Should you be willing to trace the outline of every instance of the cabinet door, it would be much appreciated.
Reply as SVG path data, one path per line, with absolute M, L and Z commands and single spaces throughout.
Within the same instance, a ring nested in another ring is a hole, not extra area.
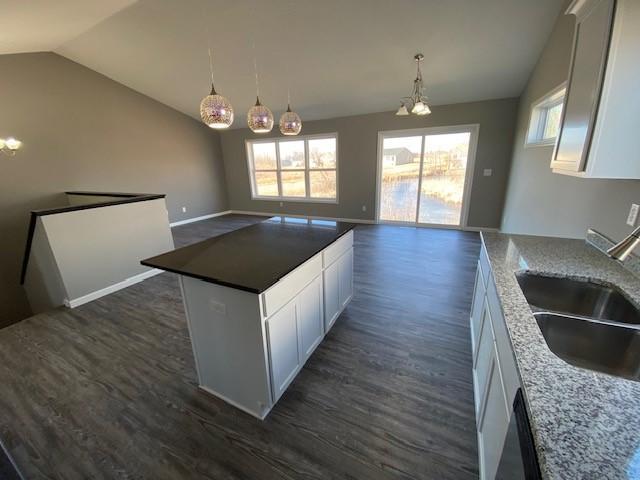
M 477 344 L 479 340 L 481 323 L 485 294 L 485 288 L 480 262 L 478 262 L 472 306 L 470 315 L 472 340 L 472 351 L 475 359 L 477 353 Z
M 479 446 L 480 480 L 493 480 L 496 474 L 509 422 L 509 411 L 506 407 L 502 382 L 496 354 L 492 358 L 488 380 L 488 387 L 479 428 Z
M 551 164 L 552 169 L 572 171 L 583 171 L 585 166 L 597 113 L 609 45 L 609 41 L 612 24 L 614 0 L 590 0 L 582 3 L 578 11 L 573 12 L 576 16 L 573 53 L 562 121 L 557 143 Z
M 324 308 L 325 332 L 328 332 L 340 313 L 339 278 L 339 263 L 336 261 L 325 269 L 323 274 L 324 292 Z
M 301 358 L 300 360 L 303 364 L 321 341 L 324 335 L 324 324 L 322 312 L 322 283 L 320 277 L 318 277 L 297 295 L 297 312 Z
M 480 413 L 486 400 L 486 393 L 488 380 L 495 354 L 495 341 L 489 309 L 485 298 L 483 296 L 482 310 L 475 358 L 473 370 L 475 404 L 478 424 L 480 420 Z
M 353 249 L 350 249 L 342 255 L 338 261 L 339 267 L 339 292 L 340 308 L 342 309 L 349 301 L 353 293 Z
M 267 320 L 267 330 L 268 336 L 272 391 L 275 403 L 299 371 L 300 362 L 297 321 L 296 320 L 296 300 L 294 299 Z

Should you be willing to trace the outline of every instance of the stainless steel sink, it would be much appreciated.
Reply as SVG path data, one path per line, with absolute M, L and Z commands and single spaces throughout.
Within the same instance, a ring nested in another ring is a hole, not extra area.
M 586 281 L 538 275 L 526 272 L 515 275 L 519 284 L 525 296 L 533 311 L 550 311 L 591 318 L 609 320 L 623 323 L 640 325 L 640 312 L 637 307 L 624 296 L 617 288 Z
M 533 313 L 550 349 L 559 357 L 567 362 L 577 366 L 610 374 L 634 380 L 640 382 L 640 328 L 636 326 L 615 324 L 589 319 L 545 312 Z

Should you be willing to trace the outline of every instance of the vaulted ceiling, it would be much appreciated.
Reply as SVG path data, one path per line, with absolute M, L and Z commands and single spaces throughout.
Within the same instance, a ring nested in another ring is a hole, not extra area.
M 291 90 L 292 106 L 307 120 L 392 110 L 397 109 L 399 97 L 409 94 L 415 74 L 414 54 L 421 51 L 425 56 L 423 72 L 428 94 L 433 105 L 518 96 L 522 91 L 548 37 L 563 2 L 556 0 L 275 0 L 108 0 L 0 0 L 0 53 L 52 50 L 195 118 L 199 118 L 199 102 L 209 89 L 209 79 L 206 28 L 211 32 L 216 89 L 230 99 L 236 111 L 235 126 L 245 126 L 245 113 L 255 100 L 254 53 L 259 67 L 261 100 L 277 114 L 286 108 L 287 88 Z

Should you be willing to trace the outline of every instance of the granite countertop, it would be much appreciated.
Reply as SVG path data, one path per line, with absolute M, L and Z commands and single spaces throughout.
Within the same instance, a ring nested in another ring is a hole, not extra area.
M 595 248 L 580 240 L 575 240 L 490 233 L 482 233 L 514 352 L 526 401 L 542 474 L 545 479 L 640 479 L 640 383 L 574 366 L 557 357 L 548 347 L 513 272 L 524 270 L 558 276 L 580 277 L 616 285 L 636 304 L 640 304 L 640 279 Z
M 354 228 L 356 224 L 324 220 L 283 217 L 272 217 L 266 221 L 246 227 L 150 258 L 140 261 L 144 265 L 169 271 L 213 283 L 254 293 L 262 293 L 293 270 Z

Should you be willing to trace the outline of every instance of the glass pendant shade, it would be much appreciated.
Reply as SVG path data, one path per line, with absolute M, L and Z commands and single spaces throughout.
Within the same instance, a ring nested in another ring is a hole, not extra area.
M 300 132 L 302 127 L 302 123 L 298 113 L 292 112 L 289 104 L 287 110 L 280 118 L 279 123 L 280 132 L 284 135 L 292 136 L 293 135 L 298 135 Z
M 200 106 L 200 113 L 202 121 L 211 128 L 216 129 L 224 129 L 230 127 L 234 119 L 234 113 L 233 108 L 230 103 L 225 97 L 218 95 L 212 85 L 211 93 L 202 100 Z
M 409 115 L 409 112 L 405 104 L 402 104 L 399 108 L 396 113 L 397 116 L 405 116 Z
M 415 114 L 418 114 L 423 111 L 425 107 L 423 102 L 419 101 L 414 104 L 414 105 L 411 112 Z
M 247 119 L 248 127 L 255 133 L 267 133 L 272 130 L 274 122 L 274 118 L 270 109 L 260 103 L 258 96 L 255 105 L 248 110 Z
M 424 116 L 422 115 L 427 115 L 431 113 L 431 111 L 428 105 L 425 103 L 423 106 L 422 110 L 417 113 L 417 115 Z

